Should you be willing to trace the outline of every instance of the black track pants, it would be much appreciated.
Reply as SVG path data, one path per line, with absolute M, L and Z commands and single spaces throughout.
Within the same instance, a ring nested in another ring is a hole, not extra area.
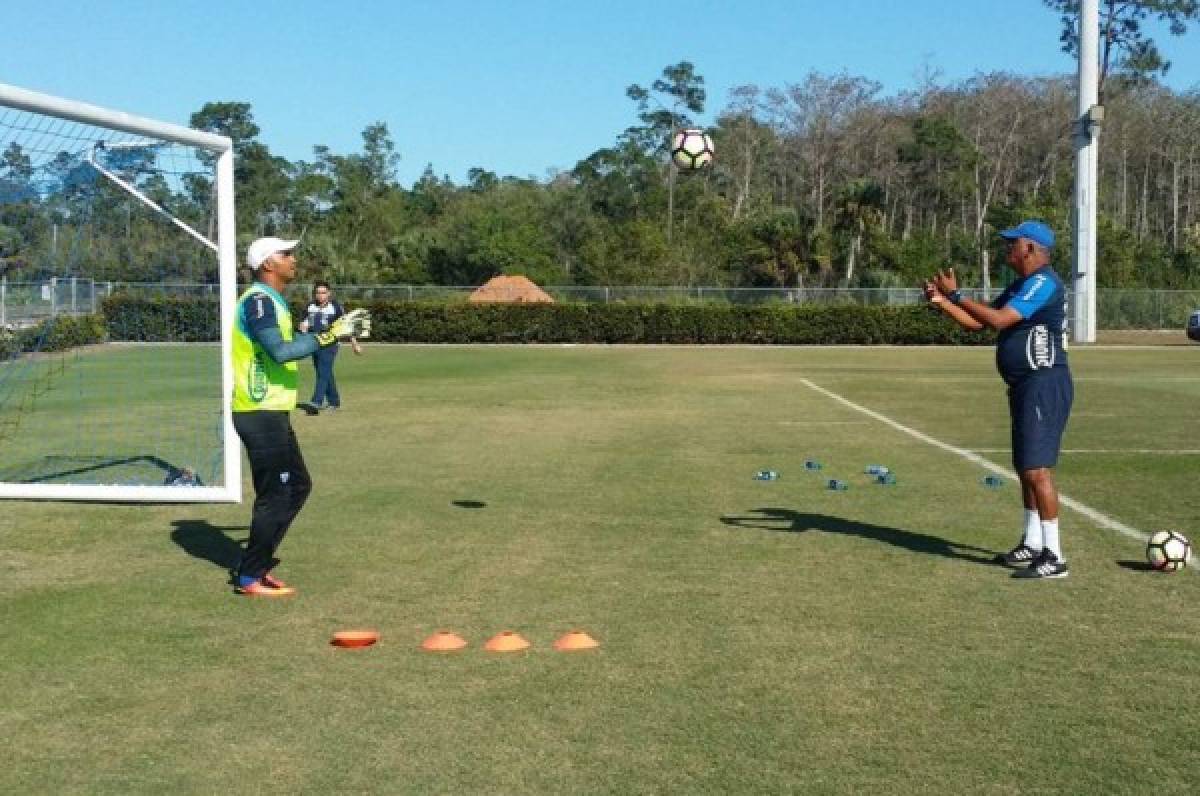
M 273 566 L 275 553 L 291 524 L 303 506 L 312 489 L 312 484 L 286 411 L 233 412 L 234 426 L 246 449 L 250 463 L 256 495 L 253 509 L 249 540 L 238 569 L 238 576 L 261 577 Z

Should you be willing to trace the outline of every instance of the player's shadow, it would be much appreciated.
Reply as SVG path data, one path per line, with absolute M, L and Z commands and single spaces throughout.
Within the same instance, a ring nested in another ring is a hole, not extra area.
M 785 508 L 759 508 L 751 510 L 752 516 L 721 516 L 721 522 L 727 525 L 783 532 L 797 532 L 818 531 L 851 535 L 881 542 L 914 552 L 940 556 L 993 566 L 997 551 L 950 541 L 941 537 L 820 514 L 805 513 Z
M 191 556 L 208 561 L 226 570 L 232 570 L 239 562 L 243 549 L 242 542 L 227 535 L 226 531 L 248 531 L 247 526 L 215 526 L 204 520 L 183 519 L 173 521 L 174 529 L 171 534 L 172 541 Z

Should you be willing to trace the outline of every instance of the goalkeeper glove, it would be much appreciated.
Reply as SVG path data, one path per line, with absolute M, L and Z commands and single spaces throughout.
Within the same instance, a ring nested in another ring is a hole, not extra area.
M 361 308 L 349 312 L 333 322 L 328 330 L 315 335 L 318 343 L 323 347 L 331 346 L 341 339 L 369 338 L 371 323 L 370 315 L 367 309 Z

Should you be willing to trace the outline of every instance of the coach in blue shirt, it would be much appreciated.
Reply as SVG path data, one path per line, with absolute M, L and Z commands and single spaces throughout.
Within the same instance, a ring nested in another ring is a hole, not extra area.
M 1073 384 L 1067 361 L 1066 291 L 1063 282 L 1049 264 L 1055 238 L 1052 229 L 1040 221 L 1028 220 L 999 234 L 1007 241 L 1007 262 L 1019 277 L 989 305 L 962 296 L 953 269 L 942 271 L 925 285 L 926 298 L 963 327 L 972 330 L 990 328 L 999 331 L 996 352 L 997 369 L 1007 385 L 1011 422 L 1013 465 L 1020 479 L 1025 510 L 1025 528 L 1022 540 L 1012 550 L 997 557 L 997 562 L 1018 568 L 1013 577 L 1041 579 L 1066 577 L 1069 571 L 1061 547 L 1058 524 L 1059 500 L 1053 473 L 1073 400 Z

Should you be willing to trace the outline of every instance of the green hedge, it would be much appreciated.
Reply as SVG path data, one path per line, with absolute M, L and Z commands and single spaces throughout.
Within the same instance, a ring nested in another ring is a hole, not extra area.
M 373 340 L 387 342 L 468 343 L 654 343 L 677 344 L 905 344 L 909 345 L 989 343 L 991 335 L 966 333 L 948 319 L 923 306 L 860 306 L 676 304 L 491 304 L 404 302 L 376 302 L 367 304 L 373 315 Z M 219 339 L 218 304 L 214 299 L 143 298 L 116 296 L 104 300 L 102 316 L 60 317 L 51 332 L 52 346 L 65 347 L 108 339 L 116 341 L 213 341 Z M 298 318 L 302 308 L 297 304 L 292 311 Z M 33 334 L 36 330 L 24 330 L 19 335 Z
M 62 351 L 79 346 L 104 342 L 107 338 L 105 320 L 99 315 L 85 315 L 75 316 L 61 315 L 30 327 L 21 329 L 14 332 L 0 331 L 0 360 L 11 357 L 19 353 L 35 351 L 40 352 Z
M 385 342 L 476 343 L 498 342 L 565 343 L 772 344 L 978 344 L 992 341 L 990 335 L 966 333 L 948 319 L 922 306 L 842 306 L 619 304 L 449 304 L 414 302 L 377 302 L 366 305 L 372 310 L 374 339 Z
M 103 299 L 102 308 L 110 339 L 117 341 L 164 341 L 187 342 L 214 341 L 219 339 L 219 301 L 215 298 L 145 297 L 117 294 Z
M 923 306 L 793 305 L 776 303 L 752 305 L 718 303 L 630 303 L 478 304 L 436 301 L 376 301 L 356 304 L 370 307 L 376 318 L 376 338 L 391 342 L 526 342 L 864 344 L 880 343 L 923 344 L 977 343 L 992 339 L 987 335 L 969 335 L 957 330 L 949 320 Z M 216 297 L 140 297 L 118 294 L 104 299 L 102 309 L 110 339 L 125 341 L 211 341 L 219 338 L 218 303 Z M 1183 328 L 1191 311 L 1200 307 L 1200 291 L 1110 291 L 1100 293 L 1099 315 L 1107 328 Z M 306 302 L 292 303 L 293 316 L 301 318 Z
M 1171 329 L 1182 330 L 1186 327 L 1190 313 L 1200 308 L 1200 291 L 1170 290 L 1131 290 L 1110 289 L 1097 291 L 1097 316 L 1101 321 L 1104 329 Z

